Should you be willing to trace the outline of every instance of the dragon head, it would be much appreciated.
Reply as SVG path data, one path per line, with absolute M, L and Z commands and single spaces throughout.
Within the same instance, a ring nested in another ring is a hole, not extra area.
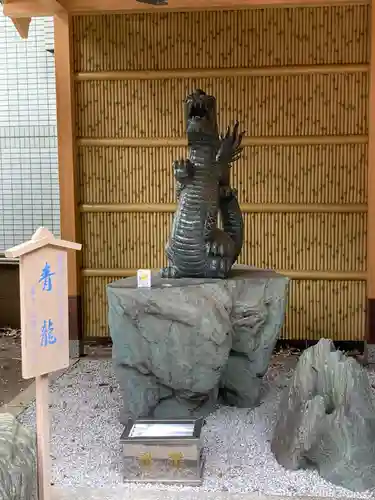
M 201 89 L 196 89 L 186 97 L 184 104 L 185 111 L 186 129 L 189 144 L 202 141 L 206 141 L 217 137 L 218 133 L 216 110 L 216 100 L 214 96 L 208 95 Z

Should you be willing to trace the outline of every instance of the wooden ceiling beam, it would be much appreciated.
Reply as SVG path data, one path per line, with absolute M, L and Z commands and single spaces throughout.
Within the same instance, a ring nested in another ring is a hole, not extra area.
M 110 12 L 168 10 L 185 10 L 224 9 L 254 7 L 277 6 L 301 6 L 351 4 L 366 4 L 371 2 L 364 0 L 250 0 L 169 0 L 167 6 L 153 6 L 138 2 L 135 0 L 7 0 L 4 6 L 4 15 L 15 18 L 26 17 L 37 17 L 58 15 L 62 8 L 70 14 L 74 15 L 83 14 L 90 14 Z
M 61 15 L 67 12 L 65 6 L 64 0 L 6 0 L 3 6 L 3 12 L 5 16 L 18 19 L 22 18 L 45 17 L 57 15 Z
M 133 0 L 65 0 L 66 7 L 69 13 L 74 14 L 93 12 L 94 13 L 131 11 L 180 10 L 193 10 L 246 8 L 251 7 L 295 5 L 295 6 L 312 5 L 324 5 L 349 3 L 352 4 L 362 4 L 368 2 L 365 0 L 285 0 L 168 0 L 168 5 L 163 5 L 153 6 Z
M 162 5 L 154 6 L 141 3 L 136 0 L 99 0 L 65 0 L 66 9 L 72 14 L 85 13 L 91 12 L 95 13 L 129 11 L 145 11 L 166 10 L 173 11 L 196 10 L 230 9 L 273 6 L 291 6 L 345 4 L 359 4 L 370 3 L 370 1 L 364 0 L 168 0 L 168 5 Z
M 67 13 L 67 11 L 64 5 L 63 0 L 41 0 L 39 1 L 47 7 L 45 8 L 49 8 L 53 10 L 55 16 L 56 15 L 62 15 Z

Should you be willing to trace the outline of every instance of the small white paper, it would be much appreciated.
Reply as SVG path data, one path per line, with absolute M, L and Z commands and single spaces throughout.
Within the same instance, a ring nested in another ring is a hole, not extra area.
M 137 287 L 141 287 L 150 288 L 151 286 L 151 270 L 149 269 L 141 269 L 137 270 Z

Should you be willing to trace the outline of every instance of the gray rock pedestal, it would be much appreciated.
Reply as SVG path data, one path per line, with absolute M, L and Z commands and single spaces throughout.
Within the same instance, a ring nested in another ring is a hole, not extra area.
M 36 441 L 34 433 L 22 426 L 11 414 L 5 413 L 0 414 L 0 500 L 31 500 L 35 498 L 36 492 Z
M 114 368 L 122 394 L 124 405 L 120 419 L 124 424 L 129 417 L 153 416 L 157 418 L 202 416 L 208 414 L 217 402 L 220 389 L 226 403 L 243 407 L 253 407 L 259 400 L 262 377 L 266 371 L 283 322 L 288 279 L 271 271 L 259 270 L 237 266 L 228 280 L 210 279 L 162 279 L 155 273 L 152 277 L 152 288 L 137 288 L 135 277 L 119 280 L 107 286 L 109 327 L 113 345 Z
M 271 448 L 278 462 L 288 469 L 315 467 L 322 477 L 331 482 L 357 492 L 375 487 L 375 408 L 367 373 L 356 360 L 346 357 L 341 351 L 336 351 L 331 340 L 321 339 L 318 344 L 304 351 L 299 360 L 293 376 L 280 402 L 277 424 L 274 431 Z

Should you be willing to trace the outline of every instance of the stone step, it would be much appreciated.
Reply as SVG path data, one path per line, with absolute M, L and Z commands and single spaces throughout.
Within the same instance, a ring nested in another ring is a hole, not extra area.
M 210 492 L 202 490 L 167 491 L 148 488 L 138 488 L 130 491 L 125 485 L 111 488 L 87 488 L 81 487 L 75 488 L 53 487 L 53 491 L 52 500 L 149 500 L 328 500 L 328 497 L 276 496 L 264 495 L 253 493 Z

